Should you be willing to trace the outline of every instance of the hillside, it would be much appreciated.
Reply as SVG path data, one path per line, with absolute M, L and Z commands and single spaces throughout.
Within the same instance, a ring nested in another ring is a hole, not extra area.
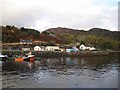
M 20 28 L 20 29 L 14 26 L 11 26 L 7 25 L 6 27 L 2 26 L 1 25 L 0 27 L 2 27 L 2 42 L 7 42 L 5 43 L 12 42 L 19 42 L 21 38 L 22 39 L 30 39 L 35 40 L 39 38 L 39 34 L 40 34 L 37 30 L 24 28 L 25 27 Z
M 56 35 L 62 34 L 66 34 L 79 35 L 93 35 L 105 37 L 111 37 L 111 38 L 120 40 L 120 34 L 119 36 L 120 32 L 120 31 L 110 31 L 106 29 L 97 28 L 93 28 L 87 31 L 83 30 L 77 30 L 79 29 L 75 30 L 77 29 L 63 28 L 59 27 L 57 28 L 51 28 L 45 31 L 45 32 L 52 33 Z
M 51 28 L 43 32 L 43 33 L 47 34 L 51 34 L 58 38 L 60 38 L 64 44 L 74 44 L 78 43 L 80 44 L 84 44 L 88 46 L 93 46 L 97 48 L 104 49 L 112 49 L 116 50 L 120 49 L 120 31 L 110 31 L 105 29 L 97 28 L 93 28 L 87 31 L 83 30 L 79 30 L 67 28 L 63 28 L 60 27 L 56 28 Z
M 55 41 L 57 43 L 61 42 L 58 38 L 50 36 L 51 35 L 40 34 L 40 32 L 36 30 L 22 27 L 20 28 L 14 27 L 16 26 L 11 26 L 7 25 L 6 27 L 2 26 L 0 26 L 2 28 L 1 32 L 2 30 L 2 41 L 3 43 L 7 43 L 20 42 L 20 39 L 23 39 L 37 41 L 44 41 L 48 42 L 51 41 Z
M 34 29 L 24 28 L 25 27 L 18 28 L 14 26 L 11 26 L 7 25 L 6 27 L 2 26 L 1 25 L 0 27 L 2 27 L 2 42 L 5 43 L 10 43 L 19 42 L 21 38 L 22 39 L 26 39 L 28 40 L 37 41 L 46 42 L 54 44 L 56 43 L 61 44 L 72 44 L 77 45 L 84 44 L 88 46 L 93 46 L 97 48 L 104 49 L 112 49 L 117 50 L 119 49 L 120 51 L 120 35 L 119 37 L 120 31 L 111 31 L 104 29 L 97 28 L 93 28 L 87 31 L 83 30 L 79 30 L 67 28 L 60 28 L 62 27 L 55 28 L 51 28 L 47 30 L 46 30 L 41 33 L 38 31 Z

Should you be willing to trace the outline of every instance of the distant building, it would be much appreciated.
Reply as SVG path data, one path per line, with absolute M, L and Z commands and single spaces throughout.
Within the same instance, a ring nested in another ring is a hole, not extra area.
M 59 51 L 65 51 L 65 49 L 63 48 L 59 48 Z
M 82 44 L 79 48 L 81 50 L 88 50 L 92 51 L 96 49 L 93 47 L 86 47 L 86 46 Z
M 30 48 L 22 48 L 23 51 L 30 51 Z
M 55 35 L 54 34 L 50 34 L 50 36 L 55 37 Z
M 59 46 L 48 46 L 44 49 L 47 51 L 55 51 L 59 50 Z
M 93 47 L 92 46 L 89 50 L 94 51 L 92 50 L 97 50 Z
M 39 47 L 41 48 L 41 51 L 45 51 L 46 49 L 46 47 L 44 46 Z
M 78 49 L 75 45 L 74 47 L 66 49 L 67 52 L 77 52 L 78 50 Z
M 32 40 L 25 40 L 21 39 L 20 42 L 20 44 L 32 44 Z

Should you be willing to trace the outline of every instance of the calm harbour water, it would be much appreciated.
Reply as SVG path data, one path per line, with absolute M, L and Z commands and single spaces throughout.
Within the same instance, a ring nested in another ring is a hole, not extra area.
M 106 56 L 92 57 L 82 57 L 72 58 L 68 57 L 54 58 L 43 58 L 39 61 L 36 61 L 32 63 L 31 62 L 27 62 L 25 61 L 21 63 L 15 62 L 12 60 L 4 62 L 2 62 L 2 88 L 118 88 L 118 58 L 115 53 L 115 55 Z

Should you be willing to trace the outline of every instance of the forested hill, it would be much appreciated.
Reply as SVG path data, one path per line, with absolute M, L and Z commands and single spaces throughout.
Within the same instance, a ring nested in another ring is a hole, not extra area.
M 76 44 L 74 43 L 84 44 L 88 46 L 93 46 L 97 48 L 104 49 L 102 50 L 109 49 L 120 50 L 120 31 L 110 31 L 105 29 L 97 28 L 93 28 L 87 31 L 83 30 L 78 30 L 67 28 L 63 28 L 59 27 L 57 28 L 51 28 L 43 32 L 43 33 L 47 34 L 51 34 L 61 39 L 62 42 L 66 44 Z
M 0 26 L 0 27 L 2 30 L 1 29 L 2 33 L 2 41 L 3 43 L 7 43 L 20 42 L 20 39 L 30 40 L 35 41 L 43 41 L 48 42 L 53 41 L 51 42 L 61 43 L 62 42 L 59 38 L 55 37 L 45 34 L 41 33 L 37 30 L 28 28 L 23 28 L 25 27 L 18 28 L 14 26 L 6 25 L 8 26 Z
M 22 39 L 30 39 L 35 40 L 39 38 L 40 32 L 36 30 L 32 29 L 30 29 L 22 27 L 20 29 L 14 26 L 11 26 L 7 25 L 6 27 L 2 26 L 1 25 L 2 29 L 2 42 L 19 42 L 21 38 Z
M 11 26 L 7 25 L 6 27 L 2 26 L 1 25 L 0 27 L 2 27 L 2 41 L 5 42 L 19 42 L 20 39 L 26 39 L 39 40 L 39 39 L 44 41 L 45 40 L 40 38 L 40 37 L 45 38 L 46 35 L 50 35 L 51 34 L 60 39 L 62 39 L 64 36 L 65 35 L 69 37 L 70 36 L 75 38 L 76 36 L 76 38 L 80 36 L 81 36 L 85 37 L 83 36 L 93 35 L 103 37 L 108 37 L 113 39 L 120 40 L 120 31 L 111 31 L 104 29 L 97 28 L 93 28 L 87 31 L 83 30 L 79 30 L 67 28 L 60 28 L 62 27 L 55 28 L 51 28 L 42 32 L 41 35 L 39 31 L 33 29 L 23 28 L 25 27 L 18 28 L 14 26 Z M 49 38 L 54 38 L 52 37 L 48 37 Z
M 11 26 L 7 25 L 6 27 L 2 26 L 1 25 L 0 27 L 2 27 L 2 41 L 3 43 L 18 42 L 21 40 L 19 39 L 27 39 L 31 40 L 32 39 L 34 41 L 42 41 L 55 43 L 64 44 L 73 44 L 80 43 L 80 44 L 82 43 L 86 45 L 90 45 L 98 48 L 107 49 L 118 49 L 118 47 L 120 51 L 120 31 L 111 31 L 104 29 L 97 28 L 93 28 L 87 31 L 83 30 L 79 30 L 67 28 L 60 28 L 62 27 L 55 28 L 51 28 L 46 30 L 41 33 L 37 30 L 25 28 L 24 27 L 20 28 L 14 27 L 16 26 Z
M 110 37 L 111 38 L 120 40 L 120 31 L 112 31 L 105 29 L 97 28 L 93 28 L 89 30 L 88 31 L 75 29 L 65 28 L 57 27 L 59 28 L 51 28 L 45 31 L 45 33 L 52 33 L 56 35 L 62 34 L 66 34 L 77 35 L 94 35 L 104 37 Z

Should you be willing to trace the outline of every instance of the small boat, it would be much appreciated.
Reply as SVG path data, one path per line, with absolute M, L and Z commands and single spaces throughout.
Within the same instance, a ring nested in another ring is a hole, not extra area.
M 15 62 L 23 62 L 24 58 L 22 57 L 17 57 L 16 59 L 15 57 Z
M 4 61 L 8 60 L 8 56 L 6 55 L 4 55 L 0 54 L 0 61 Z
M 28 61 L 33 62 L 35 61 L 35 56 L 33 55 L 29 55 L 27 56 L 19 57 L 15 58 L 15 61 L 18 62 Z
M 35 56 L 33 55 L 28 55 L 28 57 L 24 58 L 24 61 L 28 61 L 33 62 L 35 61 Z

